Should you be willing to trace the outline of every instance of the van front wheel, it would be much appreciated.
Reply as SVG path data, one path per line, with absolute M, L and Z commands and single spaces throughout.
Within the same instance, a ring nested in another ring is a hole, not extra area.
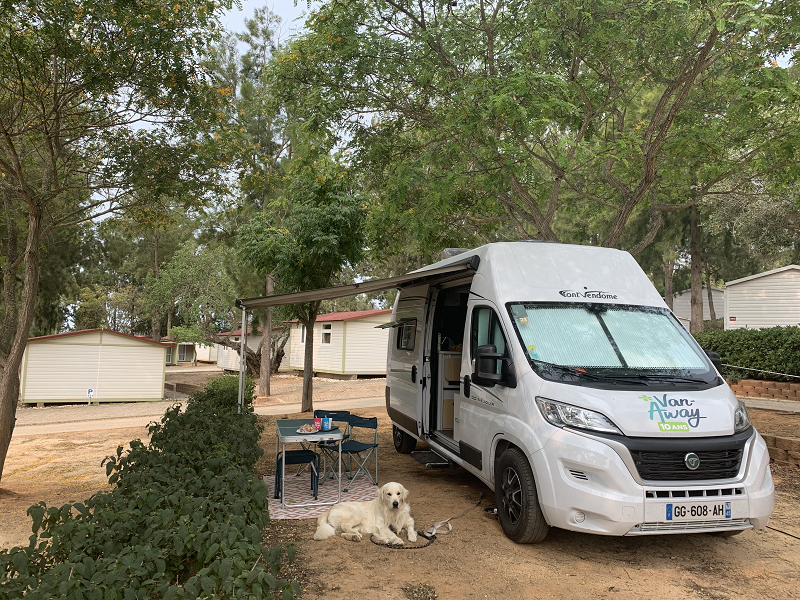
M 417 440 L 412 436 L 397 427 L 393 425 L 393 439 L 395 448 L 398 453 L 405 454 L 410 454 L 416 447 Z
M 549 528 L 545 520 L 539 504 L 535 481 L 529 462 L 519 449 L 511 448 L 503 452 L 497 463 L 495 478 L 495 493 L 498 518 L 505 534 L 513 541 L 522 544 L 541 542 L 546 536 Z

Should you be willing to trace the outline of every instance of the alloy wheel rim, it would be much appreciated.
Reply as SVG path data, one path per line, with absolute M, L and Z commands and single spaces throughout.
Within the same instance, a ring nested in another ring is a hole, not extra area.
M 515 525 L 520 521 L 522 514 L 522 488 L 519 476 L 513 468 L 509 467 L 504 470 L 501 486 L 502 496 L 502 506 L 505 515 L 510 524 Z

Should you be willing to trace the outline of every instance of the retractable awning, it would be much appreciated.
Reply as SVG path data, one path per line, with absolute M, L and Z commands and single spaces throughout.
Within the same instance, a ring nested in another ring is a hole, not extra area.
M 397 287 L 405 287 L 427 283 L 436 283 L 457 278 L 463 275 L 477 270 L 479 263 L 479 257 L 474 255 L 452 264 L 432 269 L 414 272 L 399 276 L 373 280 L 342 286 L 269 296 L 236 300 L 236 307 L 243 310 L 247 310 L 332 299 L 364 293 L 380 291 Z

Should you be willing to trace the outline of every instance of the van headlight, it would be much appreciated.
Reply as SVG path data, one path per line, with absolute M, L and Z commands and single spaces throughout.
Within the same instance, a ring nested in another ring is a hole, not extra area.
M 622 435 L 622 433 L 614 423 L 601 413 L 536 396 L 536 402 L 540 411 L 545 419 L 554 426 L 561 427 L 567 426 L 594 431 Z
M 741 400 L 738 400 L 738 405 L 734 413 L 734 432 L 737 433 L 743 431 L 748 428 L 751 424 L 745 403 Z

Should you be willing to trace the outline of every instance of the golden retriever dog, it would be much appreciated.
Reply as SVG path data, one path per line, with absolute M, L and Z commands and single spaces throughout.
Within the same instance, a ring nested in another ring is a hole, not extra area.
M 414 543 L 417 539 L 413 518 L 410 515 L 410 507 L 407 501 L 408 490 L 399 483 L 391 482 L 381 486 L 376 500 L 361 502 L 340 502 L 318 517 L 314 540 L 325 540 L 341 532 L 342 537 L 351 541 L 362 541 L 362 534 L 375 535 L 374 542 L 402 545 L 403 541 L 399 536 L 402 530 L 406 529 L 408 541 Z

